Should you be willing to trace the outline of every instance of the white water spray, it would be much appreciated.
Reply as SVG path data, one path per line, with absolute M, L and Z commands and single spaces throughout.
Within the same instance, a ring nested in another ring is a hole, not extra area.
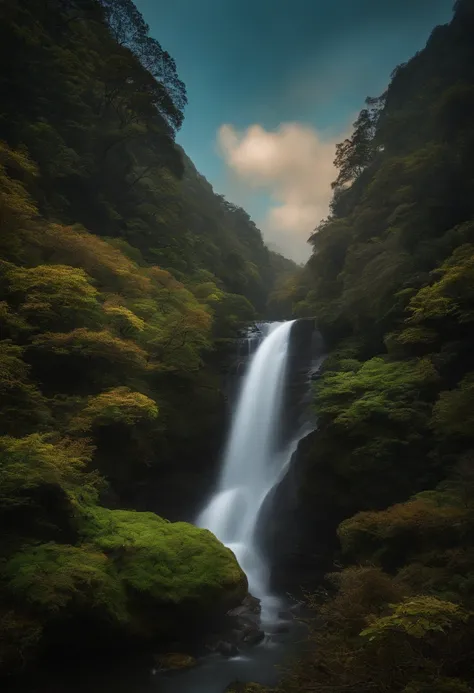
M 248 579 L 250 593 L 262 600 L 262 616 L 270 617 L 272 599 L 269 594 L 269 577 L 267 567 L 259 552 L 256 539 L 256 526 L 260 510 L 267 495 L 283 477 L 300 436 L 281 452 L 278 445 L 278 436 L 283 398 L 290 334 L 294 321 L 267 324 L 262 326 L 266 334 L 250 361 L 233 420 L 217 492 L 197 520 L 198 526 L 209 529 L 234 552 Z

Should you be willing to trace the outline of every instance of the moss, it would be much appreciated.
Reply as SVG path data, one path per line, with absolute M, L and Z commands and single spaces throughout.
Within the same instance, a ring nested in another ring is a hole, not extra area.
M 77 547 L 52 543 L 27 548 L 17 553 L 7 562 L 4 573 L 8 590 L 14 598 L 29 606 L 32 612 L 40 616 L 43 624 L 57 618 L 64 620 L 73 614 L 118 624 L 128 621 L 125 592 L 111 560 L 104 554 L 94 547 L 82 546 Z
M 189 655 L 181 653 L 166 653 L 168 654 L 163 654 L 156 657 L 156 662 L 158 667 L 163 670 L 182 670 L 191 668 L 197 665 L 197 660 L 193 657 Z
M 107 509 L 95 506 L 78 507 L 79 534 L 84 542 L 78 546 L 51 542 L 27 546 L 13 554 L 2 567 L 1 578 L 7 601 L 21 607 L 19 614 L 8 611 L 0 615 L 0 665 L 11 670 L 20 667 L 25 659 L 43 650 L 65 651 L 108 647 L 114 642 L 142 642 L 142 638 L 181 636 L 188 637 L 194 629 L 204 630 L 214 615 L 221 614 L 242 600 L 247 592 L 247 581 L 233 554 L 209 532 L 184 523 L 171 523 L 151 513 Z M 171 653 L 159 664 L 164 669 L 186 668 L 195 664 L 194 660 L 186 655 Z
M 194 606 L 200 609 L 222 608 L 241 602 L 247 591 L 247 581 L 232 552 L 221 544 L 209 531 L 200 529 L 186 523 L 171 523 L 152 513 L 108 509 L 96 507 L 88 509 L 84 519 L 83 535 L 113 559 L 120 577 L 132 594 L 140 595 L 153 604 Z

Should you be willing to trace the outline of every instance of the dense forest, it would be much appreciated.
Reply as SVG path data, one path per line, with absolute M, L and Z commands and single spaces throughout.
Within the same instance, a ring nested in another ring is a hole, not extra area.
M 26 668 L 39 657 L 107 645 L 114 647 L 153 638 L 170 638 L 185 625 L 242 600 L 248 585 L 232 554 L 208 532 L 135 509 L 148 506 L 139 489 L 150 486 L 170 504 L 170 516 L 180 498 L 191 513 L 198 492 L 211 482 L 225 414 L 223 379 L 235 339 L 243 325 L 263 314 L 276 278 L 296 266 L 267 249 L 258 230 L 245 211 L 215 193 L 175 141 L 186 103 L 186 93 L 171 56 L 150 35 L 146 23 L 130 0 L 6 0 L 0 4 L 1 99 L 0 112 L 0 514 L 2 527 L 9 527 L 0 542 L 0 669 L 4 674 Z
M 318 430 L 302 442 L 298 456 L 301 522 L 300 553 L 315 556 L 313 571 L 323 555 L 335 564 L 323 588 L 309 599 L 316 613 L 308 656 L 290 673 L 281 688 L 285 693 L 302 692 L 466 693 L 474 689 L 472 646 L 474 638 L 474 361 L 474 1 L 458 0 L 451 24 L 435 28 L 425 48 L 394 71 L 387 91 L 381 97 L 368 99 L 349 138 L 336 147 L 338 169 L 330 215 L 312 234 L 313 254 L 305 268 L 284 282 L 277 294 L 299 316 L 317 316 L 329 352 L 321 374 L 314 384 L 314 405 L 319 421 Z

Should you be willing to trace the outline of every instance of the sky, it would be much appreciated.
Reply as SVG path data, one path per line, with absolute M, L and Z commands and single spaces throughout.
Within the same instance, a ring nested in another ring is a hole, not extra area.
M 330 183 L 337 177 L 333 164 L 336 143 L 348 135 L 366 97 L 380 95 L 388 85 L 392 69 L 408 59 L 424 46 L 434 26 L 448 22 L 451 16 L 453 0 L 134 0 L 150 27 L 150 32 L 175 59 L 180 77 L 186 84 L 189 101 L 177 140 L 217 192 L 245 208 L 262 231 L 269 246 L 298 262 L 305 262 L 311 251 L 306 239 L 327 214 L 331 193 Z

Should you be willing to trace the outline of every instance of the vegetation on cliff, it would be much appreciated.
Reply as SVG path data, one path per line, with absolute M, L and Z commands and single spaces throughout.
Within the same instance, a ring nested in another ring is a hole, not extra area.
M 0 659 L 2 672 L 27 665 L 34 656 L 73 639 L 77 649 L 92 641 L 103 645 L 122 635 L 161 635 L 175 631 L 184 611 L 190 619 L 236 603 L 246 591 L 246 582 L 232 554 L 207 533 L 183 524 L 171 524 L 154 515 L 98 506 L 133 507 L 139 487 L 155 479 L 155 488 L 165 488 L 168 502 L 185 502 L 211 479 L 224 409 L 220 375 L 232 341 L 243 324 L 262 313 L 283 259 L 267 250 L 258 229 L 244 211 L 214 193 L 173 139 L 182 121 L 187 95 L 172 58 L 153 37 L 131 0 L 5 0 L 0 7 L 1 102 L 0 117 L 0 514 L 4 532 L 0 544 Z
M 329 576 L 328 593 L 312 597 L 312 605 L 321 618 L 314 627 L 310 653 L 281 686 L 284 691 L 357 691 L 466 693 L 474 687 L 472 641 L 474 634 L 474 502 L 473 413 L 474 180 L 474 2 L 458 0 L 451 24 L 435 28 L 424 50 L 395 70 L 386 93 L 376 99 L 368 99 L 351 136 L 336 150 L 340 176 L 335 182 L 331 214 L 311 236 L 314 252 L 306 267 L 288 283 L 285 300 L 291 302 L 296 315 L 316 315 L 330 351 L 321 376 L 315 383 L 315 406 L 320 426 L 302 449 L 305 550 L 310 552 L 323 533 L 333 534 L 338 521 L 342 570 Z M 321 526 L 321 508 L 327 508 L 331 523 Z

